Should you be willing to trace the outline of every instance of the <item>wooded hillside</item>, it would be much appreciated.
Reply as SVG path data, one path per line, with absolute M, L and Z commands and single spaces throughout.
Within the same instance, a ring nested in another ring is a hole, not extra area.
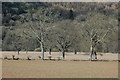
M 25 50 L 32 50 L 40 51 L 42 46 L 45 51 L 86 51 L 90 51 L 91 41 L 91 36 L 93 36 L 97 33 L 97 40 L 100 40 L 97 45 L 97 51 L 102 52 L 114 52 L 114 53 L 118 51 L 118 3 L 96 3 L 72 2 L 51 3 L 36 2 L 30 3 L 32 2 L 3 2 L 2 4 L 2 8 L 3 12 L 2 13 L 3 17 L 2 36 L 2 50 L 12 50 L 10 51 L 16 50 L 20 50 L 18 51 Z

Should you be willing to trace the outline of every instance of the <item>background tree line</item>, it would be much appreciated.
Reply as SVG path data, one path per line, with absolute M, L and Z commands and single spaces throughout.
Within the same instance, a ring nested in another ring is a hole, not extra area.
M 115 53 L 118 52 L 118 4 L 116 3 L 81 3 L 83 2 L 77 3 L 69 3 L 71 2 L 63 3 L 44 3 L 36 2 L 32 3 L 24 2 L 26 3 L 10 2 L 5 2 L 2 4 L 3 8 L 3 14 L 2 12 L 3 17 L 2 36 L 2 50 L 9 51 L 17 50 L 18 52 L 22 50 L 23 51 L 34 51 L 34 50 L 43 52 L 48 51 L 51 53 L 53 51 L 61 51 L 65 57 L 64 53 L 69 51 L 82 52 L 88 52 L 90 51 L 91 41 L 91 36 L 92 36 L 97 33 L 97 40 L 102 39 L 97 45 L 96 47 L 97 51 L 102 52 L 111 52 Z M 104 38 L 104 34 L 106 34 L 106 36 Z M 108 31 L 107 35 L 106 33 Z

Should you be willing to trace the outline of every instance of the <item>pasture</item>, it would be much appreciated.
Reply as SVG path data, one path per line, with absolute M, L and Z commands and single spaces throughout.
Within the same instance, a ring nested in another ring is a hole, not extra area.
M 38 57 L 43 55 L 42 54 L 41 52 L 35 52 L 33 51 L 27 52 L 27 55 L 26 52 L 21 51 L 19 55 L 18 56 L 17 51 L 2 51 L 2 56 L 1 54 L 0 58 L 8 57 L 6 58 L 12 59 L 12 55 L 15 55 L 16 58 L 19 58 L 23 60 L 26 60 L 28 57 L 32 59 L 36 59 L 39 60 L 40 58 Z M 74 54 L 74 52 L 66 52 L 65 56 L 66 54 L 65 60 L 88 60 L 89 56 L 89 52 L 77 52 L 77 54 Z M 98 53 L 98 60 L 110 60 L 110 61 L 114 60 L 118 60 L 118 54 L 106 53 L 100 53 L 98 51 L 97 55 Z M 62 57 L 62 53 L 60 52 L 52 52 L 51 57 L 53 58 L 51 59 L 56 59 L 57 60 L 61 55 Z M 47 53 L 46 51 L 44 55 L 45 59 L 48 59 L 49 55 L 48 51 Z M 101 56 L 100 54 L 101 54 L 103 55 Z
M 66 59 L 64 60 L 57 60 L 57 57 L 61 54 L 58 52 L 56 52 L 52 53 L 52 58 L 55 58 L 56 60 L 44 60 L 44 61 L 39 59 L 38 57 L 40 54 L 40 52 L 29 52 L 26 54 L 25 52 L 21 52 L 18 56 L 16 52 L 2 52 L 3 56 L 1 57 L 8 56 L 10 59 L 11 57 L 11 55 L 15 55 L 21 59 L 19 60 L 3 60 L 2 63 L 2 77 L 5 78 L 117 78 L 118 76 L 118 62 L 116 61 L 115 60 L 119 59 L 118 58 L 117 54 L 113 54 L 107 53 L 109 54 L 103 54 L 103 56 L 98 55 L 98 59 L 101 60 L 109 60 L 107 61 L 92 61 L 94 62 L 87 61 L 89 55 L 88 55 L 84 53 L 79 53 L 75 55 L 74 53 L 66 53 Z M 34 60 L 26 60 L 28 55 L 29 56 Z M 48 55 L 48 53 L 45 53 L 45 58 L 47 59 Z

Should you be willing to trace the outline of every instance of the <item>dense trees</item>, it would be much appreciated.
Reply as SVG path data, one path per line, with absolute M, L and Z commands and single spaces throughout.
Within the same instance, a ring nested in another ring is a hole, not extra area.
M 25 50 L 26 52 L 29 50 L 35 50 L 39 48 L 42 53 L 42 59 L 44 59 L 44 53 L 45 51 L 49 51 L 50 56 L 52 51 L 61 51 L 61 53 L 64 60 L 65 57 L 65 52 L 70 51 L 75 51 L 76 55 L 77 51 L 82 52 L 90 52 L 90 60 L 97 58 L 96 54 L 97 50 L 99 52 L 114 52 L 114 53 L 118 51 L 117 44 L 118 37 L 117 33 L 118 31 L 117 8 L 118 10 L 117 5 L 116 3 L 29 3 L 25 2 L 27 3 L 3 3 L 3 20 L 2 43 L 3 41 L 2 48 L 4 50 L 17 50 L 19 54 L 20 49 L 21 50 Z

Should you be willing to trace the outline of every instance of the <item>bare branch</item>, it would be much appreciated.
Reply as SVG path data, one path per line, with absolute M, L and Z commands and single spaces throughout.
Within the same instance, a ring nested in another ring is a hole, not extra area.
M 97 43 L 102 41 L 108 33 L 110 29 L 109 27 L 108 29 L 101 39 L 98 40 Z
M 30 27 L 31 29 L 36 36 L 41 43 L 41 40 L 39 36 L 36 32 L 37 32 L 31 25 Z

